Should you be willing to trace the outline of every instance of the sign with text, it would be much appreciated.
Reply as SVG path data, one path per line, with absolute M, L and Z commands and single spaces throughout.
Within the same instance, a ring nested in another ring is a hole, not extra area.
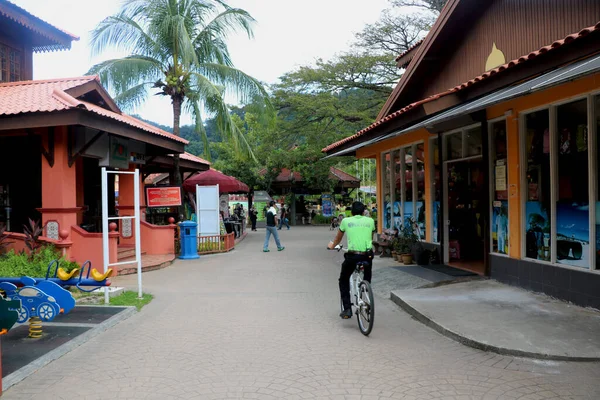
M 181 189 L 178 187 L 146 187 L 147 203 L 147 207 L 164 207 L 179 206 L 182 204 L 181 193 Z

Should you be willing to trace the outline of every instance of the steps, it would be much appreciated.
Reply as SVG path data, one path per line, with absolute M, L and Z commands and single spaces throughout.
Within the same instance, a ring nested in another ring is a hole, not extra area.
M 142 268 L 142 272 L 146 272 L 164 268 L 170 265 L 176 257 L 174 254 L 162 255 L 147 255 L 145 251 L 141 253 Z M 118 251 L 118 262 L 132 261 L 135 260 L 135 247 L 119 246 Z M 117 267 L 117 276 L 137 273 L 137 264 L 134 263 L 118 266 Z

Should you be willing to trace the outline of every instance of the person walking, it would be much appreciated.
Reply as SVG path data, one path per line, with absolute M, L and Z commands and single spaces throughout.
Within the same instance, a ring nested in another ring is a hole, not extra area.
M 256 227 L 257 217 L 258 212 L 255 207 L 254 205 L 253 205 L 250 210 L 250 214 L 251 228 L 252 231 L 257 231 Z
M 278 228 L 278 230 L 281 230 L 283 225 L 285 224 L 286 225 L 288 230 L 290 229 L 289 221 L 287 217 L 287 212 L 286 208 L 284 204 L 282 204 L 281 209 L 281 213 Z
M 264 244 L 263 248 L 263 252 L 267 252 L 271 251 L 267 248 L 269 247 L 270 236 L 273 235 L 278 251 L 281 251 L 285 249 L 285 247 L 281 245 L 278 234 L 277 229 L 277 216 L 278 212 L 275 206 L 275 201 L 270 201 L 270 206 L 267 211 L 266 216 L 266 235 Z

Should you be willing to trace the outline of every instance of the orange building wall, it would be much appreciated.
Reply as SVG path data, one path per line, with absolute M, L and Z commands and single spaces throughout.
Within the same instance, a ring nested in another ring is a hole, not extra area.
M 600 90 L 600 73 L 584 78 L 496 105 L 487 109 L 487 119 L 490 120 L 502 117 L 509 114 L 506 118 L 507 127 L 508 157 L 509 213 L 510 257 L 521 258 L 521 218 L 522 214 L 521 205 L 521 186 L 519 124 L 520 114 L 532 109 L 582 96 L 588 93 Z M 375 157 L 377 162 L 377 194 L 379 215 L 383 216 L 382 175 L 381 153 L 423 140 L 425 144 L 425 176 L 427 188 L 431 188 L 430 157 L 430 146 L 429 139 L 431 135 L 427 130 L 421 129 L 398 137 L 392 138 L 364 148 L 357 150 L 357 158 L 364 158 Z M 425 197 L 426 201 L 427 241 L 432 241 L 432 226 L 431 222 L 432 210 L 430 190 L 426 190 Z M 383 217 L 378 217 L 378 231 L 381 232 L 383 227 Z

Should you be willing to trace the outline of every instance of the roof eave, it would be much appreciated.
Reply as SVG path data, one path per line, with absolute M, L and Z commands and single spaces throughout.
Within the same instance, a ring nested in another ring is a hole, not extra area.
M 44 44 L 33 46 L 33 52 L 42 52 L 62 50 L 70 50 L 72 41 L 79 41 L 79 37 L 56 27 L 30 13 L 26 10 L 13 3 L 6 0 L 0 0 L 0 15 L 11 20 L 38 35 Z

